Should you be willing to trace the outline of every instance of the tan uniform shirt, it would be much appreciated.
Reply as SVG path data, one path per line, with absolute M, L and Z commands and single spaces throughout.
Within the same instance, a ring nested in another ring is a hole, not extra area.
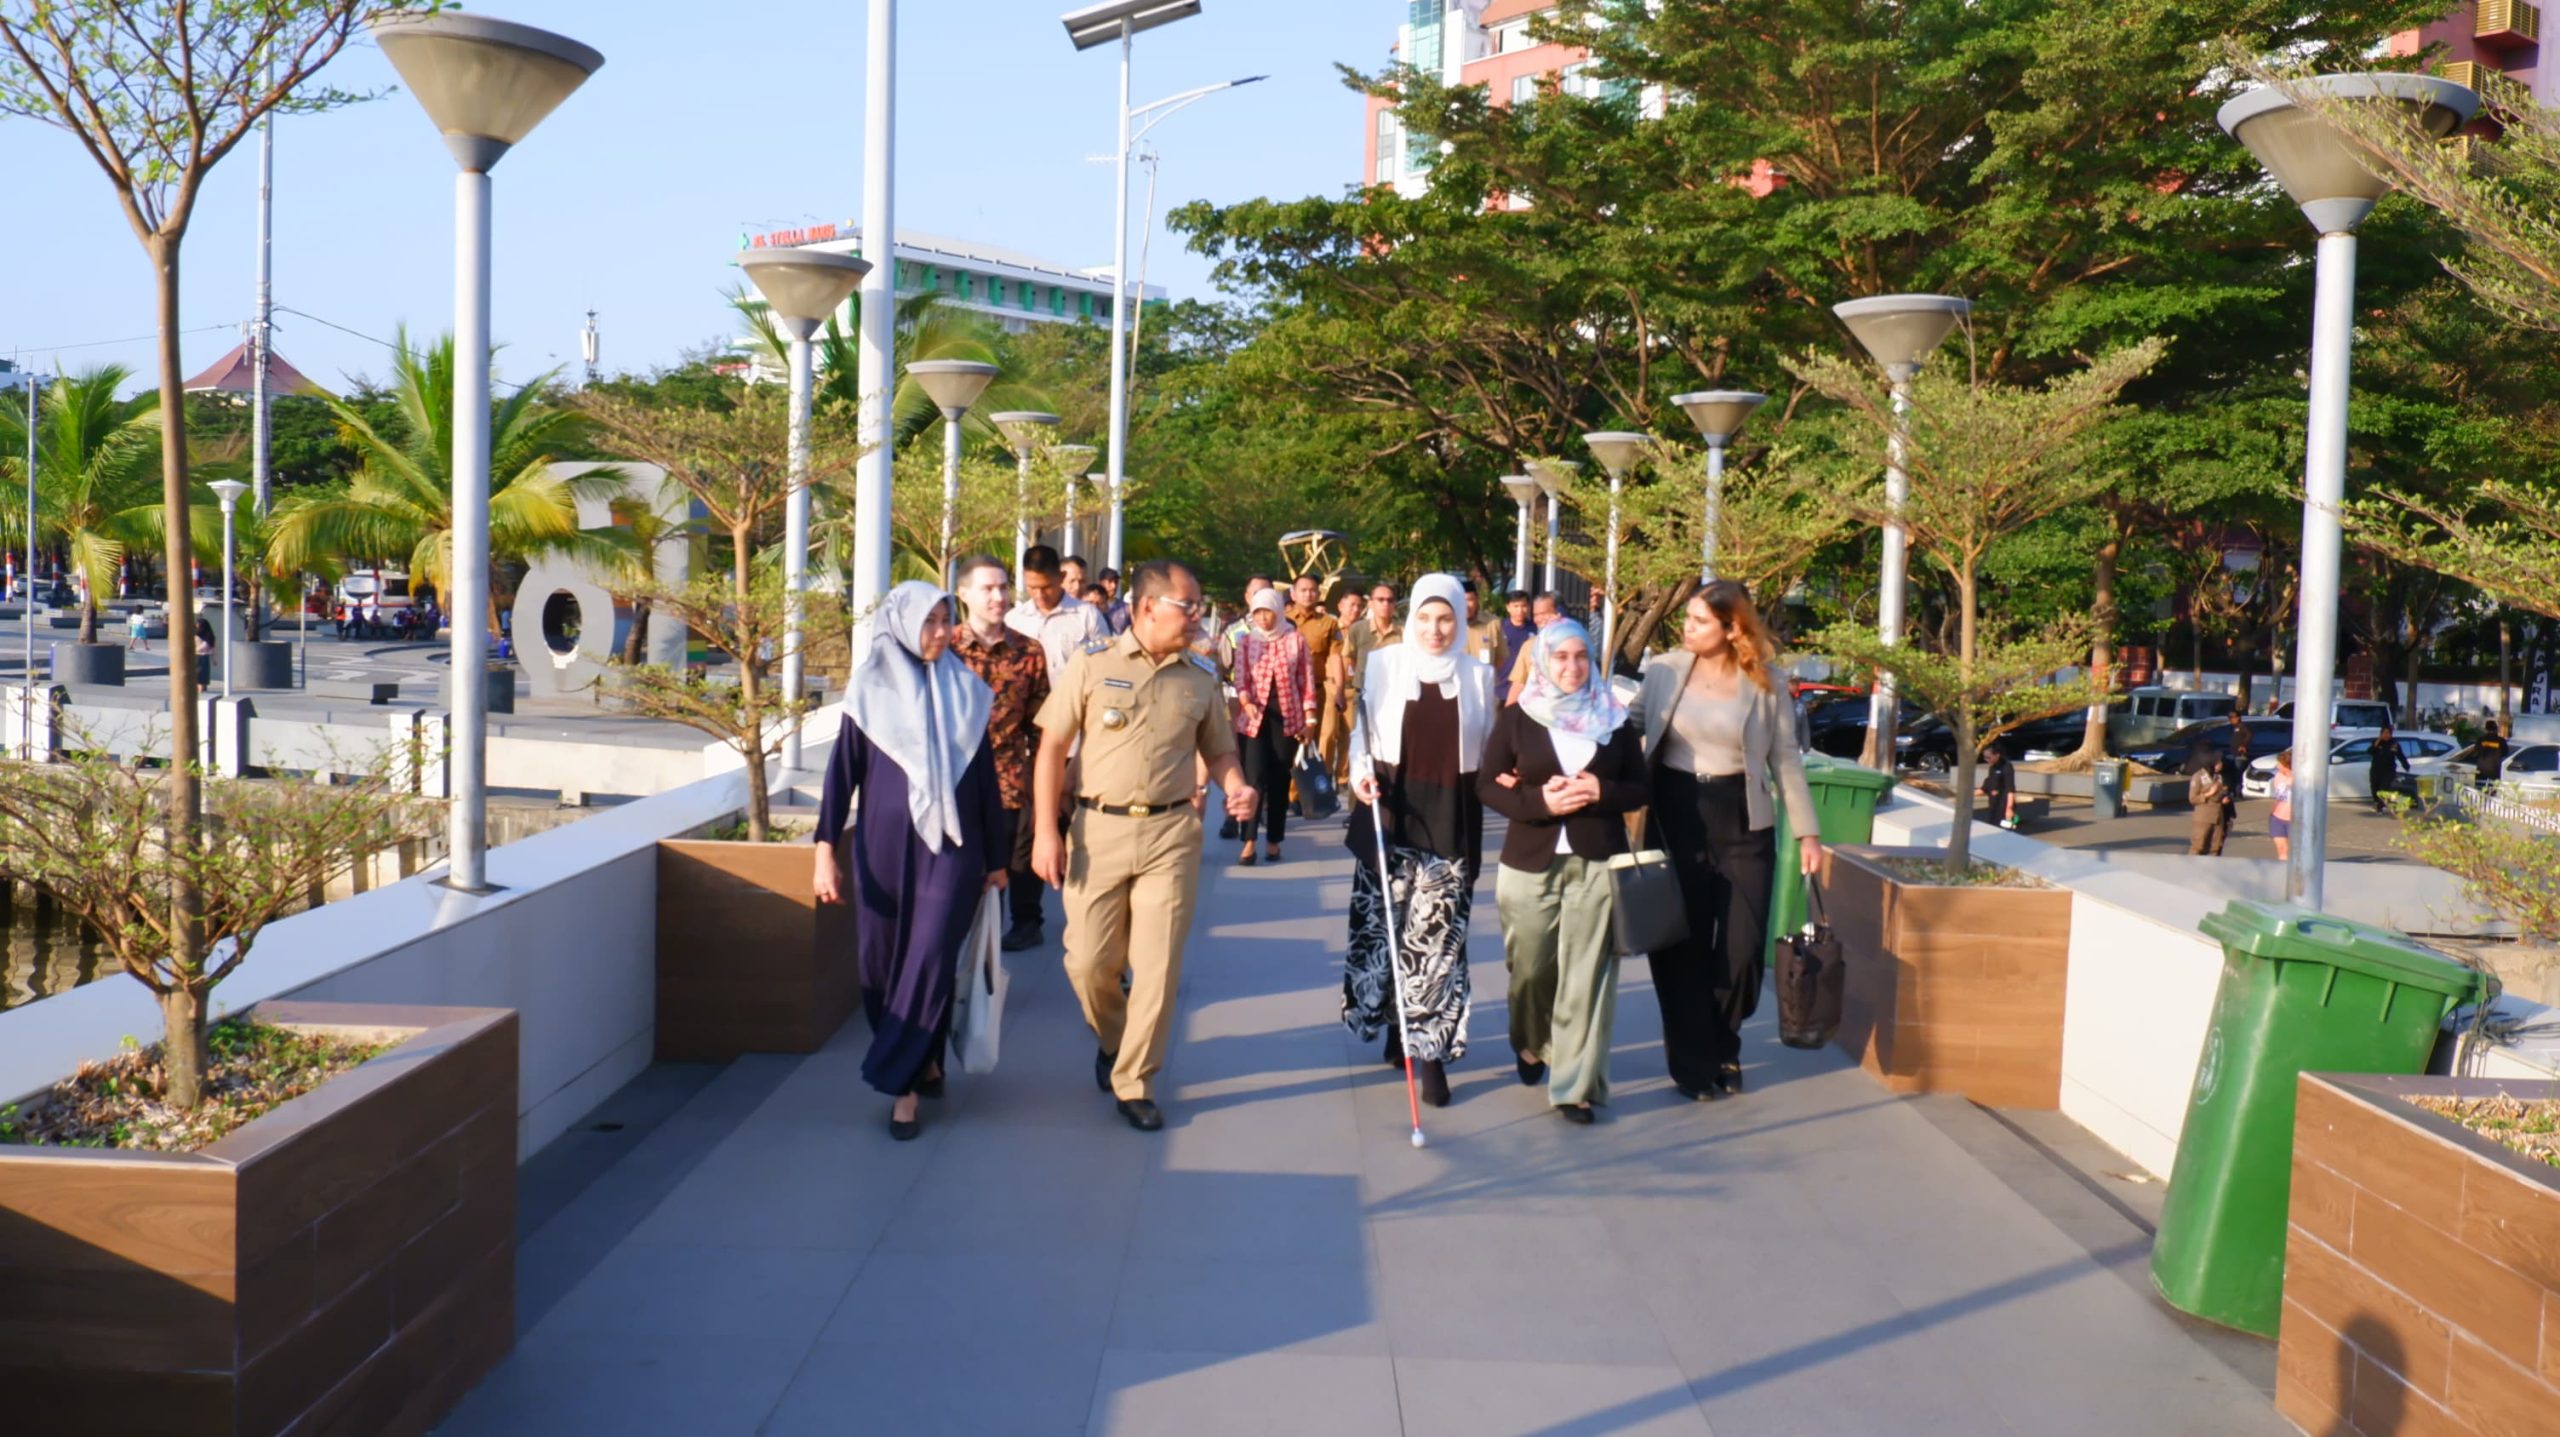
M 1469 626 L 1467 633 L 1467 651 L 1500 674 L 1506 664 L 1501 619 L 1495 617 L 1481 620 Z
M 1340 637 L 1339 622 L 1321 607 L 1311 610 L 1300 610 L 1293 607 L 1287 615 L 1306 641 L 1311 668 L 1319 684 L 1325 680 L 1331 655 Z
M 1213 760 L 1235 752 L 1235 738 L 1220 682 L 1211 664 L 1184 650 L 1160 660 L 1149 655 L 1133 634 L 1125 634 L 1072 660 L 1036 719 L 1043 731 L 1081 735 L 1078 798 L 1108 805 L 1162 807 L 1189 803 L 1197 789 L 1195 757 Z

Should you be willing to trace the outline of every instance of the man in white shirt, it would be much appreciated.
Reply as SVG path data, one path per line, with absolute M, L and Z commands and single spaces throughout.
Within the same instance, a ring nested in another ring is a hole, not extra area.
M 1098 610 L 1074 596 L 1065 587 L 1060 556 L 1053 546 L 1037 545 L 1023 555 L 1025 600 L 1013 607 L 1006 620 L 1008 626 L 1041 645 L 1052 684 L 1057 683 L 1071 659 L 1090 645 L 1107 637 Z

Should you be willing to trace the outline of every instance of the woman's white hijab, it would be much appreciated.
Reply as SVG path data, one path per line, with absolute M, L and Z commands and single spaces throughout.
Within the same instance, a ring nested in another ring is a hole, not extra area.
M 955 791 L 984 737 L 992 705 L 992 690 L 948 648 L 930 666 L 921 659 L 921 632 L 937 604 L 957 614 L 958 601 L 930 582 L 908 581 L 895 586 L 885 598 L 872 629 L 870 650 L 850 678 L 844 710 L 871 743 L 899 765 L 908 780 L 908 810 L 916 831 L 931 852 L 961 846 L 963 829 Z
M 1430 684 L 1459 705 L 1461 772 L 1476 770 L 1494 718 L 1490 667 L 1463 651 L 1467 604 L 1462 581 L 1449 574 L 1430 574 L 1414 584 L 1403 640 L 1377 649 L 1369 659 L 1362 727 L 1365 735 L 1367 756 L 1375 762 L 1393 764 L 1401 762 L 1401 725 L 1406 706 L 1419 698 L 1424 684 Z M 1422 650 L 1411 622 L 1427 603 L 1447 604 L 1457 625 L 1448 648 L 1437 655 Z

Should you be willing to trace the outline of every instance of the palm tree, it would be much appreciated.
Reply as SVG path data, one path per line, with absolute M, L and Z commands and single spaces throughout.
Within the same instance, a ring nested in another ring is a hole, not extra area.
M 412 349 L 400 333 L 390 395 L 399 422 L 379 429 L 345 400 L 324 396 L 344 439 L 362 456 L 360 470 L 344 485 L 300 491 L 280 500 L 267 526 L 265 564 L 270 573 L 327 572 L 343 560 L 404 561 L 413 583 L 431 586 L 440 598 L 450 594 L 454 344 L 449 334 L 426 351 Z M 564 480 L 551 477 L 549 465 L 575 450 L 586 426 L 580 415 L 550 403 L 557 369 L 538 376 L 494 403 L 491 430 L 490 550 L 493 564 L 558 555 L 611 568 L 625 561 L 630 540 L 612 530 L 581 530 L 578 520 L 578 499 L 613 499 L 623 488 L 620 472 L 601 468 Z M 493 586 L 488 622 L 497 623 L 499 602 Z
M 938 420 L 940 414 L 920 385 L 906 374 L 904 365 L 923 360 L 997 361 L 996 330 L 983 316 L 946 304 L 940 293 L 924 290 L 897 301 L 895 324 L 901 369 L 892 400 L 892 448 L 900 447 Z M 849 412 L 859 408 L 859 344 L 832 316 L 815 342 L 817 405 L 842 404 Z M 1003 375 L 985 392 L 964 423 L 964 432 L 984 440 L 1000 438 L 985 415 L 1012 410 L 1046 410 L 1050 399 L 1041 389 L 1017 376 Z M 762 300 L 741 288 L 728 297 L 746 324 L 748 349 L 758 362 L 782 371 L 788 368 L 787 343 L 772 323 Z M 859 296 L 852 303 L 858 317 Z
M 124 400 L 117 395 L 131 371 L 110 364 L 59 381 L 45 390 L 37 418 L 37 544 L 56 548 L 85 583 L 78 642 L 96 643 L 100 599 L 115 592 L 117 574 L 131 548 L 149 546 L 159 533 L 160 429 L 157 395 Z M 9 489 L 23 493 L 27 422 L 23 411 L 0 407 L 0 473 Z M 26 520 L 22 509 L 12 502 L 0 518 L 0 529 L 13 551 L 24 550 Z

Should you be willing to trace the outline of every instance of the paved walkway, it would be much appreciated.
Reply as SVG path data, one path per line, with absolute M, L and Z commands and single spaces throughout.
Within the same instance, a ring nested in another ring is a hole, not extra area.
M 1090 1083 L 1091 1048 L 1050 949 L 1018 956 L 1001 1071 L 955 1079 L 918 1143 L 891 1144 L 884 1102 L 859 1086 L 859 1020 L 819 1055 L 745 1060 L 709 1075 L 659 1069 L 616 1101 L 639 1136 L 579 1133 L 529 1181 L 517 1352 L 443 1427 L 447 1434 L 1388 1434 L 2244 1434 L 2288 1432 L 2251 1378 L 2141 1289 L 2142 1233 L 2129 1214 L 2039 1161 L 2013 1130 L 1953 1100 L 1899 1101 L 1832 1054 L 1785 1050 L 1762 1023 L 1749 1038 L 1749 1094 L 1714 1106 L 1680 1102 L 1660 1073 L 1656 1012 L 1642 964 L 1623 976 L 1612 1108 L 1595 1128 L 1566 1126 L 1511 1077 L 1489 888 L 1478 904 L 1476 1052 L 1453 1073 L 1456 1104 L 1426 1117 L 1431 1147 L 1410 1148 L 1401 1081 L 1334 1021 L 1349 860 L 1332 823 L 1292 840 L 1287 865 L 1246 870 L 1214 858 L 1189 965 L 1161 1135 L 1130 1131 Z M 562 1166 L 605 1160 L 555 1212 L 539 1211 Z M 2009 1144 L 1987 1160 L 1968 1123 Z

